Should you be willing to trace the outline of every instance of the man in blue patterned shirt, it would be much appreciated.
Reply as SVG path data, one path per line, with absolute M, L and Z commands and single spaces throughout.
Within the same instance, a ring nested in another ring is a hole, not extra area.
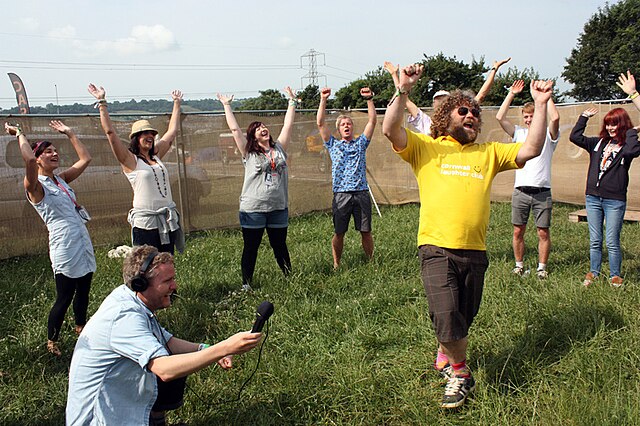
M 374 93 L 367 87 L 360 89 L 360 94 L 367 101 L 368 113 L 368 121 L 362 134 L 354 139 L 353 122 L 349 116 L 339 115 L 336 121 L 336 127 L 340 136 L 340 141 L 334 137 L 325 122 L 327 100 L 332 92 L 330 88 L 322 88 L 320 103 L 317 115 L 317 125 L 324 144 L 328 151 L 332 162 L 333 200 L 332 205 L 334 229 L 335 233 L 332 239 L 332 249 L 334 269 L 339 267 L 343 249 L 345 235 L 351 216 L 353 216 L 356 230 L 360 231 L 362 240 L 362 246 L 367 257 L 371 259 L 373 255 L 374 245 L 371 229 L 371 202 L 366 175 L 366 151 L 373 135 L 377 119 L 373 98 Z

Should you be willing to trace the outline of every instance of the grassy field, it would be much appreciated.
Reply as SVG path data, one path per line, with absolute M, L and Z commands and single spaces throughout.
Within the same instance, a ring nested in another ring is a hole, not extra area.
M 184 422 L 191 425 L 291 425 L 295 424 L 364 425 L 467 425 L 609 425 L 638 424 L 640 417 L 640 311 L 639 272 L 640 226 L 625 223 L 622 236 L 626 287 L 614 290 L 603 280 L 587 290 L 579 284 L 588 269 L 588 232 L 586 224 L 569 223 L 567 217 L 573 206 L 555 205 L 552 229 L 553 245 L 547 281 L 512 276 L 510 204 L 493 204 L 488 240 L 489 264 L 482 308 L 471 331 L 468 360 L 478 383 L 475 395 L 461 410 L 450 412 L 438 408 L 444 382 L 430 369 L 436 349 L 421 281 L 415 244 L 418 206 L 385 207 L 382 218 L 374 218 L 375 260 L 365 263 L 355 231 L 347 233 L 342 269 L 332 273 L 330 249 L 331 219 L 325 212 L 291 220 L 289 242 L 294 272 L 287 280 L 282 276 L 265 239 L 259 256 L 253 293 L 241 293 L 239 262 L 242 244 L 239 230 L 216 231 L 190 236 L 187 251 L 176 260 L 181 299 L 159 315 L 163 325 L 181 338 L 212 343 L 251 326 L 256 306 L 266 298 L 276 305 L 259 369 L 237 402 L 232 402 L 257 361 L 257 351 L 236 358 L 236 368 L 226 373 L 213 367 L 190 376 L 185 406 L 168 416 L 170 423 Z M 47 255 L 1 261 L 0 268 L 3 302 L 0 306 L 0 424 L 63 424 L 68 368 L 75 340 L 69 316 L 60 341 L 64 356 L 55 360 L 45 351 L 46 317 L 54 298 L 53 280 Z M 106 258 L 107 248 L 97 249 L 98 270 L 94 279 L 90 312 L 95 312 L 101 301 L 120 281 L 121 260 Z M 529 249 L 526 266 L 535 269 L 536 254 Z M 535 232 L 527 232 L 527 248 L 536 247 Z M 608 275 L 606 262 L 602 273 Z

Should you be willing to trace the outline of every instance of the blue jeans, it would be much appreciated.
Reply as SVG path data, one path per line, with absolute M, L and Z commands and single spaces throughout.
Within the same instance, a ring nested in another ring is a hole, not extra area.
M 603 222 L 606 222 L 606 243 L 608 254 L 610 273 L 610 277 L 617 276 L 621 276 L 621 271 L 622 255 L 620 243 L 620 235 L 626 207 L 626 201 L 616 200 L 587 195 L 586 202 L 587 217 L 590 237 L 590 270 L 596 277 L 600 273 L 602 258 Z

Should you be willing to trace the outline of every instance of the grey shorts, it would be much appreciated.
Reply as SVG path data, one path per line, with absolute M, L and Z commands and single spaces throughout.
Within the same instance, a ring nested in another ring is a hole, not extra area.
M 353 216 L 356 230 L 363 232 L 371 232 L 371 228 L 372 208 L 370 196 L 368 191 L 355 191 L 351 192 L 337 192 L 333 194 L 333 199 L 332 206 L 334 230 L 336 234 L 343 234 L 347 232 L 351 216 Z
M 519 188 L 515 188 L 512 195 L 512 225 L 527 225 L 529 215 L 532 210 L 535 220 L 536 228 L 549 228 L 551 224 L 552 208 L 552 201 L 551 190 L 548 188 L 536 188 L 523 187 Z
M 459 250 L 447 249 L 431 245 L 424 245 L 419 247 L 419 252 L 421 263 L 421 273 L 429 307 L 429 313 L 437 340 L 443 343 L 458 341 L 468 335 L 468 331 L 480 307 L 484 283 L 484 276 L 488 266 L 488 259 L 485 251 L 473 250 Z

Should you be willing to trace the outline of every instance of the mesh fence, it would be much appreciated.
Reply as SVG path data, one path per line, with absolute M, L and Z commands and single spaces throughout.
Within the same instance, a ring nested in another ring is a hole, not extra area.
M 164 160 L 168 170 L 174 199 L 182 214 L 183 226 L 187 232 L 216 228 L 238 226 L 238 206 L 243 177 L 243 165 L 223 115 L 217 114 L 182 114 L 180 131 L 173 148 Z M 128 240 L 130 231 L 126 218 L 132 202 L 132 190 L 112 152 L 96 116 L 58 117 L 72 128 L 90 151 L 94 161 L 72 185 L 80 202 L 88 209 L 93 219 L 88 226 L 94 245 L 113 244 Z M 0 139 L 0 258 L 47 251 L 47 231 L 42 221 L 26 200 L 23 187 L 24 165 L 16 139 L 4 134 Z M 291 142 L 289 146 L 289 209 L 292 216 L 331 208 L 331 163 L 319 137 L 315 122 L 315 112 L 302 112 L 297 114 Z M 417 185 L 410 167 L 396 156 L 381 131 L 383 116 L 380 114 L 372 142 L 367 152 L 368 177 L 373 196 L 379 204 L 399 204 L 418 201 Z M 583 204 L 588 155 L 568 141 L 568 136 L 578 116 L 587 106 L 575 104 L 559 106 L 561 136 L 553 161 L 552 173 L 554 201 Z M 61 170 L 78 159 L 66 137 L 51 130 L 47 124 L 52 117 L 2 117 L 6 121 L 20 123 L 30 141 L 50 140 L 59 151 Z M 127 141 L 132 122 L 145 117 L 162 133 L 167 128 L 169 116 L 155 116 L 113 116 L 117 131 L 123 141 Z M 278 134 L 283 122 L 283 112 L 236 113 L 241 129 L 256 119 L 265 122 L 274 136 Z M 483 126 L 479 141 L 511 141 L 495 120 L 497 109 L 485 108 L 483 112 Z M 499 174 L 493 184 L 492 200 L 509 200 L 513 189 L 514 171 Z M 635 184 L 640 180 L 640 166 L 631 166 L 628 209 L 640 209 L 640 194 Z M 619 105 L 599 104 L 600 113 L 590 120 L 585 134 L 597 136 L 605 113 Z M 365 112 L 352 112 L 356 132 L 362 131 L 367 120 Z M 634 123 L 640 122 L 640 113 L 631 105 L 624 105 Z M 520 108 L 511 108 L 508 117 L 513 123 L 520 123 Z M 331 127 L 339 112 L 333 112 L 327 116 Z

